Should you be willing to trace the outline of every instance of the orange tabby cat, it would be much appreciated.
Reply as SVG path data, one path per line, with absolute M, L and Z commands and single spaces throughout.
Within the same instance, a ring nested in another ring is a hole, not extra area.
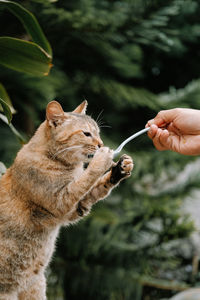
M 83 216 L 88 214 L 93 204 L 107 196 L 113 188 L 123 179 L 129 176 L 133 166 L 132 158 L 123 155 L 117 164 L 113 162 L 113 151 L 103 145 L 99 135 L 99 129 L 94 120 L 85 114 L 87 101 L 82 102 L 72 113 L 65 113 L 58 102 L 53 101 L 48 104 L 46 111 L 46 121 L 42 123 L 30 141 L 18 153 L 14 163 L 0 180 L 0 300 L 46 300 L 46 285 L 44 273 L 54 250 L 54 245 L 60 226 L 76 222 Z

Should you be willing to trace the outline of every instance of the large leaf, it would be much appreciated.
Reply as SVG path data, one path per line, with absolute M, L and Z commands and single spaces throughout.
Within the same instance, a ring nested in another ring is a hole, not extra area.
M 51 58 L 52 56 L 52 51 L 51 47 L 42 30 L 37 20 L 33 14 L 27 10 L 17 3 L 15 2 L 4 0 L 0 0 L 0 6 L 6 8 L 12 12 L 21 22 L 29 35 L 31 36 L 32 40 L 42 48 L 48 53 Z
M 38 76 L 47 75 L 49 72 L 52 65 L 50 56 L 39 46 L 35 43 L 9 37 L 0 37 L 0 64 L 15 70 L 27 73 Z
M 12 114 L 11 110 L 9 106 L 4 100 L 0 98 L 0 103 L 7 118 L 9 125 L 11 122 L 12 118 Z
M 44 4 L 46 2 L 47 3 L 51 3 L 59 1 L 57 0 L 32 0 L 33 2 L 42 3 Z
M 1 162 L 0 163 L 0 177 L 6 172 L 6 168 L 4 164 Z
M 3 85 L 3 84 L 0 83 L 0 98 L 4 100 L 9 106 L 11 111 L 11 113 L 15 113 L 16 112 L 13 106 L 10 98 L 6 90 Z M 3 111 L 3 109 L 1 105 L 0 106 L 0 111 Z
M 5 115 L 4 117 L 4 115 L 0 113 L 0 119 L 9 126 L 12 131 L 15 135 L 21 144 L 25 144 L 26 142 L 24 138 L 23 137 L 12 124 L 13 123 L 9 123 L 6 117 Z

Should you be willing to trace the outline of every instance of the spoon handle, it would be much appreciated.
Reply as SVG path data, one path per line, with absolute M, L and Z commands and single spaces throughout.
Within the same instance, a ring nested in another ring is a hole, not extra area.
M 114 151 L 114 157 L 115 157 L 120 153 L 123 148 L 127 143 L 135 138 L 140 135 L 146 132 L 151 128 L 149 127 L 144 129 L 143 129 L 139 131 L 132 135 L 121 143 L 118 148 Z

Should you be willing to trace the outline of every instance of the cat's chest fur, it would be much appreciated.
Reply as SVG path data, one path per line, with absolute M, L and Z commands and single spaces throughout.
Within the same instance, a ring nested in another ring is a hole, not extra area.
M 76 180 L 82 175 L 84 171 L 84 166 L 82 162 L 81 164 L 80 164 L 74 168 L 73 173 L 72 171 L 70 178 L 71 176 L 70 181 L 75 180 Z

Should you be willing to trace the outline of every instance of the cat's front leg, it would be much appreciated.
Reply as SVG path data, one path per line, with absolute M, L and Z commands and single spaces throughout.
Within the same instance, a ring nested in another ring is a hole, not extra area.
M 70 221 L 74 221 L 80 217 L 81 217 L 88 214 L 93 204 L 105 198 L 109 195 L 113 188 L 117 186 L 121 180 L 128 178 L 131 174 L 134 165 L 131 157 L 127 155 L 123 155 L 119 160 L 119 161 L 112 166 L 111 170 L 102 176 L 97 182 L 90 192 L 80 201 L 79 202 L 76 208 L 73 212 L 70 217 Z
M 98 150 L 97 150 L 93 158 L 85 172 L 81 174 L 81 175 L 77 180 L 70 183 L 68 187 L 68 195 L 71 199 L 73 203 L 74 204 L 84 198 L 87 193 L 91 190 L 96 183 L 108 169 L 110 169 L 113 164 L 113 151 L 107 147 L 102 147 Z
M 131 157 L 127 155 L 122 155 L 118 162 L 113 165 L 110 171 L 103 176 L 97 183 L 90 192 L 87 197 L 91 196 L 92 200 L 92 204 L 97 202 L 97 201 L 105 198 L 111 191 L 111 190 L 119 184 L 119 182 L 129 177 L 130 177 L 133 167 L 134 166 L 133 161 Z

